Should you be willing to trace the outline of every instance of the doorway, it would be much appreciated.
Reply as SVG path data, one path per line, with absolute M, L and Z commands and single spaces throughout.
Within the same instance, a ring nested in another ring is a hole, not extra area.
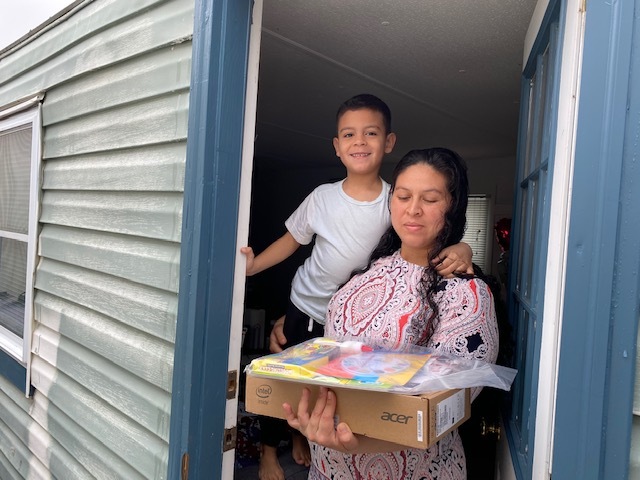
M 249 243 L 258 253 L 284 232 L 284 221 L 314 186 L 344 178 L 344 171 L 332 148 L 336 107 L 351 95 L 366 92 L 375 94 L 389 104 L 398 141 L 393 153 L 387 156 L 381 175 L 386 178 L 399 158 L 409 149 L 443 145 L 459 152 L 468 163 L 471 193 L 489 195 L 492 200 L 492 220 L 512 216 L 523 41 L 536 1 L 519 2 L 508 7 L 475 2 L 456 6 L 448 0 L 429 2 L 414 0 L 404 2 L 357 0 L 342 3 L 334 0 L 266 0 L 255 5 L 262 10 L 255 134 L 245 136 L 253 142 L 251 194 L 248 235 Z M 252 349 L 257 345 L 266 349 L 265 338 L 270 330 L 270 322 L 282 315 L 293 273 L 309 251 L 301 251 L 286 262 L 247 281 L 244 305 L 248 311 L 263 311 L 262 343 L 251 335 Z M 496 243 L 490 272 L 497 276 L 499 251 Z M 252 313 L 240 315 L 245 321 Z

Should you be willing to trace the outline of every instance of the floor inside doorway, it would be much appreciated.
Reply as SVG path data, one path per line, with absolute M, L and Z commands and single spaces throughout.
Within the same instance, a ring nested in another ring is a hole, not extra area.
M 308 476 L 309 468 L 296 464 L 292 457 L 290 449 L 286 449 L 279 455 L 280 463 L 285 473 L 285 480 L 306 480 Z M 258 480 L 258 465 L 257 461 L 255 463 L 235 470 L 234 480 Z
M 242 401 L 240 401 L 238 411 L 237 436 L 235 459 L 235 469 L 234 480 L 258 480 L 258 464 L 260 448 L 260 427 L 258 416 L 254 414 L 246 412 Z M 309 468 L 296 464 L 292 456 L 291 451 L 290 442 L 283 442 L 278 449 L 280 463 L 285 473 L 285 480 L 303 480 L 307 479 Z

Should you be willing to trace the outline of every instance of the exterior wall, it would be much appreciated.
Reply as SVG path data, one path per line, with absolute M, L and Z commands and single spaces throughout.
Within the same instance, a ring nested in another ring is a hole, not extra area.
M 0 375 L 0 478 L 159 478 L 166 478 L 174 344 L 178 296 L 179 264 L 193 22 L 193 0 L 112 0 L 97 0 L 78 3 L 75 9 L 9 51 L 0 54 L 0 108 L 43 91 L 43 176 L 38 269 L 35 276 L 35 311 L 31 370 L 34 395 L 28 398 Z

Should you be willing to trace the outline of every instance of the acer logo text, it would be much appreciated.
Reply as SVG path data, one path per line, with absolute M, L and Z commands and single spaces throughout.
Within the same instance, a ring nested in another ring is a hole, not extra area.
M 382 416 L 381 414 L 381 419 L 384 421 L 388 421 L 398 423 L 407 424 L 410 419 L 414 417 L 405 415 L 387 412 L 383 412 Z

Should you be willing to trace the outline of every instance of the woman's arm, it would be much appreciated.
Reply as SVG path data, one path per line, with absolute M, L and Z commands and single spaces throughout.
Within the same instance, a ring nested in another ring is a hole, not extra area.
M 283 407 L 288 422 L 291 427 L 300 431 L 308 440 L 323 446 L 348 454 L 377 453 L 397 451 L 408 448 L 401 445 L 394 443 L 354 434 L 346 423 L 342 422 L 335 426 L 334 418 L 337 401 L 335 394 L 326 387 L 321 387 L 319 395 L 311 413 L 309 413 L 309 397 L 310 393 L 308 389 L 304 389 L 296 412 L 294 412 L 292 406 L 285 403 Z

